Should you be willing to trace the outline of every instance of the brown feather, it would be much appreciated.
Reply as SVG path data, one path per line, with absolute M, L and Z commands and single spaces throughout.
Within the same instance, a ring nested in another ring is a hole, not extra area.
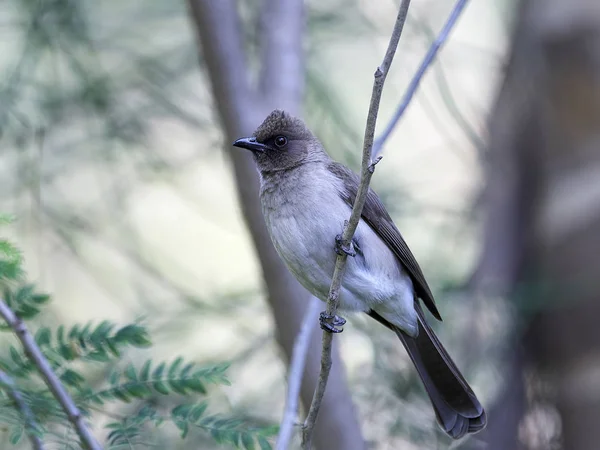
M 455 439 L 459 439 L 468 433 L 476 433 L 485 427 L 487 420 L 485 411 L 470 387 L 437 337 L 426 321 L 420 305 L 415 300 L 415 306 L 419 320 L 419 332 L 416 338 L 411 337 L 390 323 L 374 311 L 367 313 L 373 318 L 395 332 L 402 342 L 415 366 L 430 399 L 438 421 L 445 432 Z
M 416 294 L 424 303 L 435 318 L 442 321 L 441 316 L 435 304 L 433 296 L 421 269 L 411 251 L 377 195 L 374 190 L 370 189 L 362 212 L 362 218 L 388 246 L 396 256 L 412 280 Z M 344 189 L 340 194 L 345 201 L 352 207 L 358 191 L 359 181 L 358 175 L 341 164 L 332 161 L 327 168 L 343 181 Z

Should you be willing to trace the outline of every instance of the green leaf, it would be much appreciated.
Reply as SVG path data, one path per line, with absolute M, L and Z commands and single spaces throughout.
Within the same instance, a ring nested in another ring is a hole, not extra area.
M 19 352 L 15 347 L 11 346 L 10 346 L 9 350 L 10 356 L 13 362 L 18 366 L 22 366 L 23 364 L 23 360 L 20 353 Z
M 115 341 L 121 344 L 126 344 L 131 345 L 137 347 L 149 347 L 151 344 L 147 331 L 144 327 L 136 324 L 135 325 L 131 324 L 126 326 L 122 328 L 116 333 L 115 337 Z
M 202 417 L 208 406 L 206 402 L 202 402 L 191 409 L 190 414 L 189 412 L 189 417 L 191 421 L 195 422 L 199 421 Z
M 186 378 L 191 370 L 194 368 L 195 364 L 193 363 L 188 363 L 181 372 L 181 376 L 182 378 Z
M 60 378 L 64 383 L 70 386 L 78 388 L 85 382 L 85 378 L 81 375 L 73 370 L 67 369 L 61 374 Z
M 126 368 L 124 372 L 126 378 L 130 380 L 135 382 L 139 380 L 138 379 L 135 368 L 132 364 L 129 364 Z
M 114 386 L 118 384 L 120 376 L 119 372 L 115 370 L 109 376 L 108 380 L 110 384 Z
M 186 422 L 181 421 L 177 421 L 176 423 L 177 427 L 181 430 L 181 438 L 185 438 L 187 435 L 189 431 L 189 424 Z
M 130 395 L 137 398 L 145 398 L 151 396 L 153 392 L 146 384 L 140 383 L 128 383 L 123 386 L 126 391 Z
M 205 387 L 203 383 L 197 378 L 191 378 L 187 380 L 186 381 L 186 387 L 195 392 L 201 393 L 202 394 L 206 394 L 207 392 Z
M 176 376 L 178 368 L 182 364 L 183 360 L 182 356 L 175 359 L 175 360 L 171 365 L 169 369 L 168 374 L 170 378 L 174 378 Z
M 64 336 L 65 332 L 65 327 L 62 325 L 61 324 L 58 328 L 57 333 L 57 342 L 61 345 L 65 345 L 65 340 Z
M 255 443 L 254 438 L 250 433 L 246 432 L 242 432 L 241 435 L 241 442 L 243 447 L 247 450 L 255 450 Z
M 260 448 L 260 450 L 272 450 L 272 447 L 268 441 L 263 436 L 259 435 L 257 438 Z
M 147 360 L 144 364 L 140 372 L 139 378 L 143 381 L 148 381 L 150 377 L 150 374 L 151 360 Z
M 21 439 L 23 435 L 24 430 L 22 426 L 17 426 L 13 428 L 9 437 L 9 442 L 13 445 L 14 445 L 18 444 Z
M 51 333 L 50 329 L 46 327 L 41 327 L 36 334 L 35 339 L 36 343 L 41 347 L 45 346 L 50 345 L 51 339 Z
M 165 395 L 169 395 L 170 391 L 169 390 L 162 381 L 157 380 L 152 383 L 154 389 L 161 394 Z
M 32 295 L 31 300 L 34 303 L 38 305 L 42 305 L 47 303 L 50 299 L 51 298 L 49 295 L 45 294 L 41 294 L 37 293 L 37 294 Z
M 158 380 L 161 379 L 161 378 L 166 366 L 166 363 L 162 362 L 164 363 L 159 364 L 159 365 L 153 372 L 152 377 L 154 380 Z
M 14 301 L 19 304 L 28 302 L 32 297 L 34 293 L 35 287 L 33 284 L 25 284 L 19 288 L 15 294 Z
M 116 388 L 112 390 L 112 392 L 113 396 L 122 401 L 128 404 L 131 400 L 129 396 L 121 389 L 120 388 Z
M 98 349 L 98 350 L 90 352 L 85 355 L 85 359 L 90 361 L 101 362 L 107 362 L 111 360 L 111 358 L 109 354 L 103 349 Z

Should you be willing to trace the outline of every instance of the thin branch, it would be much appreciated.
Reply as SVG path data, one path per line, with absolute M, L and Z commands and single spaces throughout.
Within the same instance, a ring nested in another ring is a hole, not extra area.
M 486 142 L 477 132 L 462 112 L 457 104 L 455 97 L 453 93 L 442 65 L 438 64 L 433 67 L 434 72 L 437 79 L 436 85 L 444 103 L 448 111 L 452 116 L 476 149 L 483 152 L 486 146 Z M 435 35 L 428 23 L 424 20 L 420 20 L 417 24 L 427 39 L 431 42 L 435 39 Z
M 307 354 L 310 347 L 311 336 L 315 322 L 320 303 L 316 297 L 312 297 L 306 310 L 304 318 L 299 332 L 295 340 L 289 372 L 288 389 L 285 408 L 276 445 L 276 450 L 287 450 L 290 441 L 298 409 L 298 402 Z
M 25 431 L 28 436 L 33 448 L 36 450 L 44 450 L 44 445 L 37 433 L 41 429 L 35 420 L 34 414 L 33 413 L 17 388 L 12 378 L 2 370 L 0 370 L 0 385 L 6 392 L 19 412 L 25 424 Z
M 376 69 L 374 76 L 374 81 L 364 137 L 361 177 L 360 184 L 350 218 L 345 227 L 342 236 L 342 246 L 349 246 L 358 225 L 369 189 L 369 185 L 375 166 L 379 160 L 371 160 L 375 129 L 384 82 L 394 57 L 407 15 L 411 0 L 403 0 L 400 6 L 398 14 L 386 53 L 381 66 Z M 331 356 L 332 342 L 333 335 L 328 332 L 323 332 L 321 366 L 318 384 L 303 428 L 302 439 L 302 449 L 310 450 L 311 446 L 312 434 L 326 387 L 332 362 Z M 327 302 L 327 313 L 334 317 L 339 306 L 340 289 L 347 258 L 347 254 L 343 253 L 337 257 L 331 285 Z
M 36 367 L 50 390 L 59 403 L 66 414 L 68 419 L 73 425 L 84 447 L 90 450 L 101 450 L 102 448 L 85 424 L 81 413 L 54 372 L 32 336 L 21 319 L 19 319 L 6 303 L 0 299 L 0 314 L 13 331 L 21 343 L 26 354 Z
M 446 41 L 451 31 L 467 3 L 468 0 L 457 0 L 455 5 L 439 35 L 429 48 L 419 68 L 413 77 L 403 97 L 392 118 L 381 135 L 374 144 L 373 155 L 377 155 L 381 152 L 384 145 L 406 110 L 419 86 L 420 83 L 425 73 L 435 58 L 440 48 Z

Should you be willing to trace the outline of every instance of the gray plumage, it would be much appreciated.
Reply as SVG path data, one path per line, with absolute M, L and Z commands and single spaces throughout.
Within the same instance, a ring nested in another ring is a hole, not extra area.
M 240 139 L 233 144 L 253 151 L 261 179 L 260 197 L 265 221 L 275 248 L 288 268 L 306 289 L 323 301 L 327 300 L 336 258 L 334 237 L 342 232 L 344 223 L 349 217 L 359 183 L 359 177 L 349 169 L 331 160 L 318 140 L 300 120 L 276 109 L 267 117 L 251 138 Z M 356 256 L 348 258 L 340 294 L 340 307 L 345 310 L 364 312 L 395 332 L 407 350 L 424 384 L 442 428 L 454 439 L 482 429 L 486 422 L 485 412 L 467 383 L 427 323 L 419 302 L 419 297 L 434 316 L 441 320 L 430 289 L 416 260 L 375 192 L 370 189 L 353 241 Z

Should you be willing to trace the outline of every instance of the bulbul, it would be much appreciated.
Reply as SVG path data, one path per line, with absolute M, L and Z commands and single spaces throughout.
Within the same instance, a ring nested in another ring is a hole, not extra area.
M 333 274 L 337 251 L 346 251 L 349 255 L 340 293 L 340 309 L 362 311 L 396 333 L 402 342 L 415 366 L 429 396 L 439 424 L 447 434 L 456 439 L 483 429 L 486 424 L 486 415 L 481 404 L 427 322 L 419 300 L 423 302 L 435 318 L 442 320 L 430 289 L 416 260 L 376 193 L 370 189 L 351 248 L 340 249 L 339 236 L 350 213 L 359 185 L 359 175 L 329 158 L 320 142 L 301 120 L 276 109 L 268 116 L 251 137 L 239 139 L 232 145 L 252 151 L 260 176 L 260 196 L 265 222 L 276 250 L 290 271 L 306 289 L 321 300 L 326 301 Z M 336 317 L 332 325 L 343 325 L 343 319 Z M 329 331 L 341 331 L 328 324 Z M 322 326 L 332 322 L 324 320 Z

